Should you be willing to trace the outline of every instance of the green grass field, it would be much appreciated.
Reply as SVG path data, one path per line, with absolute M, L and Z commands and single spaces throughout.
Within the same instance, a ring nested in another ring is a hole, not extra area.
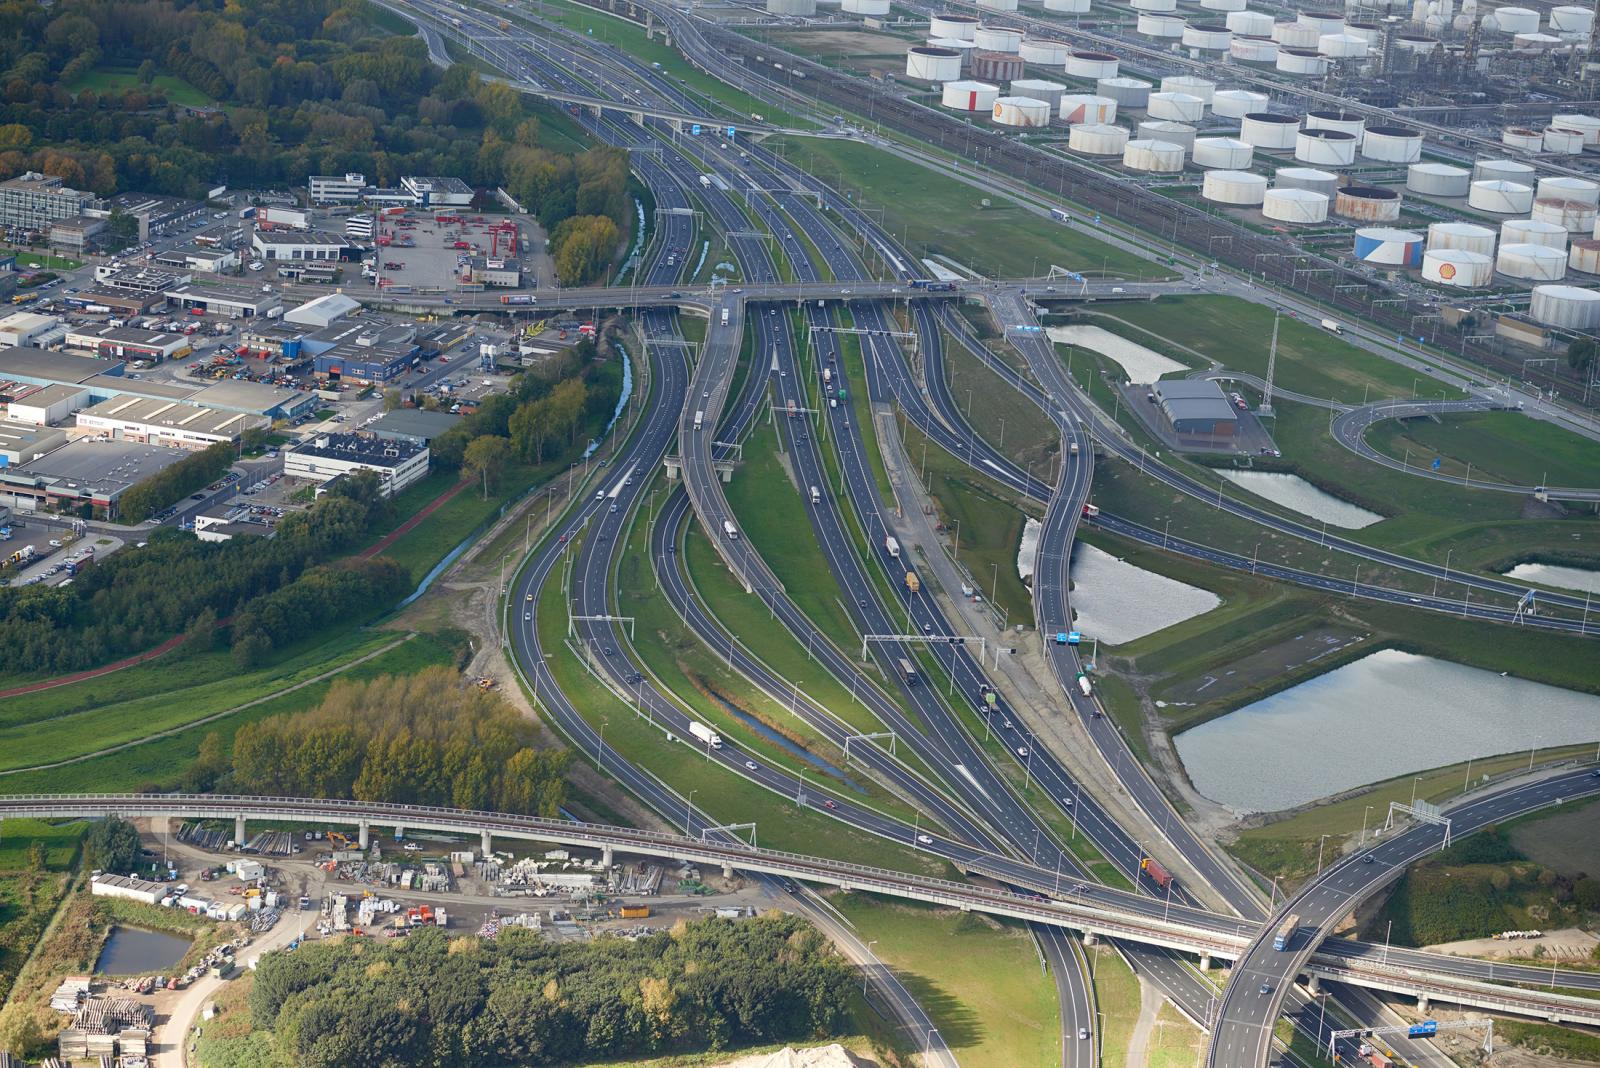
M 1060 1024 L 1053 983 L 1043 970 L 1031 937 L 1020 924 L 902 902 L 893 902 L 867 894 L 834 895 L 831 900 L 864 940 L 875 940 L 872 953 L 891 967 L 929 1015 L 946 1045 L 968 1068 L 1000 1068 L 1057 1063 L 1060 1058 Z
M 106 67 L 93 70 L 63 88 L 74 94 L 91 89 L 97 93 L 121 93 L 128 90 L 144 88 L 134 68 Z M 208 94 L 177 77 L 165 74 L 156 74 L 148 89 L 163 91 L 173 105 L 196 107 L 209 105 L 215 102 Z
M 1407 459 L 1418 468 L 1428 468 L 1436 457 L 1441 461 L 1439 470 L 1449 476 L 1466 477 L 1470 462 L 1472 479 L 1528 486 L 1539 485 L 1590 487 L 1600 485 L 1600 444 L 1558 426 L 1514 412 L 1499 411 L 1445 416 L 1436 420 L 1389 421 L 1374 428 L 1367 438 L 1375 448 L 1397 459 Z
M 1040 408 L 1018 396 L 1001 378 L 955 341 L 946 336 L 944 365 L 951 395 L 977 433 L 1020 467 L 1049 483 L 1053 483 L 1060 449 L 1060 436 L 1055 426 Z
M 1140 1013 L 1141 997 L 1139 980 L 1114 949 L 1102 943 L 1084 949 L 1089 959 L 1099 1016 L 1098 1026 L 1092 1029 L 1100 1048 L 1099 1064 L 1110 1065 L 1126 1065 L 1134 1028 Z
M 885 227 L 903 237 L 908 248 L 922 255 L 943 255 L 992 277 L 1017 277 L 1045 271 L 1052 263 L 1078 271 L 1129 278 L 1157 270 L 1154 265 L 1050 222 L 998 194 L 983 191 L 885 151 L 859 142 L 842 140 L 777 141 L 771 144 L 794 162 L 841 190 L 851 193 L 859 204 L 875 212 L 882 209 Z

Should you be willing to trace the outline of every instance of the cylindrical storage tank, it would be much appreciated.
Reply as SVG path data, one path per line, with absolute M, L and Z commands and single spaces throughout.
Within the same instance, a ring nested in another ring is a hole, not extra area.
M 1326 195 L 1308 190 L 1275 188 L 1265 191 L 1262 210 L 1265 217 L 1276 221 L 1299 224 L 1311 224 L 1325 222 L 1327 218 L 1329 200 Z
M 1502 132 L 1501 139 L 1502 143 L 1509 147 L 1523 151 L 1534 152 L 1543 151 L 1543 136 L 1540 131 L 1526 127 L 1507 127 Z
M 1410 128 L 1389 126 L 1375 126 L 1367 128 L 1362 142 L 1361 155 L 1367 159 L 1384 162 L 1411 163 L 1419 161 L 1423 142 L 1423 134 Z
M 1078 50 L 1071 53 L 1066 62 L 1065 74 L 1073 77 L 1097 80 L 1116 76 L 1119 68 L 1119 61 L 1117 57 L 1109 53 Z
M 1235 36 L 1230 45 L 1230 56 L 1239 62 L 1268 64 L 1276 62 L 1281 50 L 1279 45 L 1269 38 L 1250 36 Z
M 1301 130 L 1296 134 L 1295 159 L 1320 166 L 1344 166 L 1354 163 L 1357 144 L 1356 134 L 1333 130 Z
M 1314 49 L 1321 34 L 1315 27 L 1299 23 L 1275 23 L 1271 31 L 1271 37 L 1284 48 L 1297 48 Z
M 1205 174 L 1202 187 L 1202 198 L 1216 203 L 1239 206 L 1254 206 L 1261 205 L 1268 190 L 1266 177 L 1239 170 L 1212 170 Z
M 1410 191 L 1424 195 L 1440 197 L 1462 197 L 1468 194 L 1472 173 L 1466 169 L 1438 163 L 1417 163 L 1409 166 L 1407 173 L 1407 187 Z
M 1539 29 L 1540 19 L 1538 12 L 1533 9 L 1515 6 L 1498 8 L 1492 13 L 1493 27 L 1489 23 L 1490 16 L 1485 17 L 1485 29 L 1496 29 L 1503 34 L 1535 33 Z
M 1170 92 L 1185 93 L 1199 98 L 1208 106 L 1212 103 L 1216 87 L 1215 82 L 1195 76 L 1182 75 L 1165 77 L 1161 81 L 1160 86 L 1161 92 Z
M 1186 23 L 1184 19 L 1175 15 L 1140 12 L 1137 19 L 1136 30 L 1140 35 L 1161 39 L 1177 39 L 1182 36 Z
M 1393 39 L 1395 47 L 1399 51 L 1417 54 L 1424 54 L 1433 52 L 1440 44 L 1438 39 L 1423 34 L 1404 33 L 1396 35 Z
M 1302 11 L 1297 14 L 1297 23 L 1315 28 L 1319 36 L 1331 34 L 1342 33 L 1345 26 L 1345 18 L 1342 12 L 1328 11 Z
M 1117 109 L 1116 101 L 1108 97 L 1089 94 L 1072 94 L 1062 96 L 1059 106 L 1059 113 L 1062 120 L 1072 125 L 1087 124 L 1099 125 L 1113 123 L 1116 117 Z
M 1594 30 L 1594 13 L 1592 8 L 1567 5 L 1550 8 L 1547 24 L 1552 32 L 1590 35 Z
M 984 50 L 977 50 L 972 53 L 968 66 L 971 74 L 978 79 L 1000 83 L 1007 83 L 1024 76 L 1025 65 L 1019 56 L 1009 53 Z
M 975 32 L 974 41 L 976 48 L 984 50 L 1011 53 L 1019 53 L 1022 40 L 1022 32 L 1002 27 L 990 27 L 980 25 Z
M 1370 43 L 1377 41 L 1382 31 L 1380 26 L 1376 23 L 1370 22 L 1347 22 L 1344 32 L 1362 38 Z
M 1541 33 L 1525 33 L 1515 35 L 1513 39 L 1513 50 L 1547 52 L 1559 47 L 1563 42 L 1561 38 L 1553 35 Z
M 1474 288 L 1488 285 L 1493 278 L 1494 262 L 1490 255 L 1473 251 L 1449 249 L 1433 250 L 1424 251 L 1422 266 L 1422 277 L 1424 281 L 1459 288 Z
M 1551 125 L 1557 128 L 1582 133 L 1586 147 L 1600 144 L 1600 118 L 1579 114 L 1558 114 L 1553 117 Z
M 1021 43 L 1018 54 L 1025 62 L 1058 67 L 1065 65 L 1070 49 L 1064 42 L 1040 39 L 1024 39 Z
M 1204 116 L 1205 104 L 1201 98 L 1180 92 L 1156 92 L 1149 95 L 1146 107 L 1149 115 L 1154 118 L 1185 122 L 1197 122 Z
M 1582 154 L 1584 147 L 1584 135 L 1580 132 L 1549 127 L 1542 132 L 1543 151 L 1550 154 L 1569 155 Z
M 1147 120 L 1138 124 L 1136 133 L 1139 138 L 1168 142 L 1182 146 L 1187 153 L 1192 150 L 1196 137 L 1196 128 L 1187 124 L 1166 120 Z
M 1288 150 L 1294 147 L 1299 127 L 1299 118 L 1264 112 L 1254 112 L 1244 116 L 1241 125 L 1240 138 L 1257 149 L 1272 151 Z
M 1230 50 L 1232 32 L 1221 23 L 1192 23 L 1182 30 L 1182 43 L 1185 47 L 1199 50 L 1220 52 Z
M 1227 14 L 1235 13 L 1245 10 L 1247 0 L 1200 0 L 1200 6 L 1207 10 Z
M 1496 271 L 1509 277 L 1535 281 L 1559 281 L 1564 276 L 1567 265 L 1567 252 L 1547 245 L 1513 243 L 1502 245 L 1496 258 Z
M 1319 77 L 1327 73 L 1330 61 L 1314 49 L 1294 47 L 1280 47 L 1276 61 L 1276 69 L 1283 73 L 1311 77 Z
M 1125 128 L 1113 125 L 1084 123 L 1072 126 L 1069 136 L 1068 148 L 1088 155 L 1109 156 L 1120 156 L 1129 140 L 1129 133 Z
M 1241 10 L 1228 13 L 1225 23 L 1230 30 L 1239 35 L 1270 37 L 1274 21 L 1271 16 L 1262 12 Z
M 1431 224 L 1428 229 L 1427 246 L 1428 250 L 1445 250 L 1466 251 L 1492 256 L 1496 243 L 1496 233 L 1490 228 L 1468 223 L 1440 222 Z
M 1497 180 L 1474 181 L 1469 188 L 1468 205 L 1479 210 L 1499 214 L 1518 214 L 1531 211 L 1533 200 L 1533 188 L 1522 183 Z
M 1337 59 L 1357 59 L 1366 57 L 1369 47 L 1367 40 L 1361 37 L 1344 33 L 1325 34 L 1318 38 L 1317 50 L 1326 57 Z
M 1180 145 L 1154 140 L 1137 139 L 1128 141 L 1124 147 L 1123 164 L 1130 169 L 1148 172 L 1170 173 L 1182 171 L 1184 163 L 1184 150 Z
M 1402 196 L 1393 190 L 1381 187 L 1351 185 L 1338 190 L 1334 204 L 1334 213 L 1342 217 L 1365 222 L 1387 222 L 1399 220 Z
M 998 86 L 989 83 L 967 80 L 960 80 L 944 83 L 941 103 L 945 107 L 961 111 L 980 113 L 987 113 L 991 111 L 1000 91 Z
M 1137 11 L 1143 13 L 1161 14 L 1175 12 L 1177 5 L 1176 0 L 1132 0 L 1132 7 Z
M 1591 205 L 1600 204 L 1600 184 L 1590 181 L 1572 177 L 1559 176 L 1539 178 L 1535 198 L 1556 197 L 1569 200 L 1575 200 Z
M 1368 227 L 1356 230 L 1354 242 L 1354 254 L 1357 259 L 1371 264 L 1406 267 L 1421 267 L 1424 248 L 1424 235 L 1410 231 L 1384 227 Z
M 1569 265 L 1572 269 L 1586 273 L 1600 275 L 1600 239 L 1589 237 L 1573 239 L 1569 255 Z
M 1562 249 L 1566 248 L 1570 233 L 1562 226 L 1544 220 L 1530 219 L 1516 219 L 1505 222 L 1501 227 L 1500 238 L 1501 244 L 1536 244 Z
M 943 37 L 971 41 L 975 39 L 976 31 L 980 23 L 976 17 L 962 14 L 947 13 L 931 17 L 929 32 L 931 36 Z
M 1555 197 L 1535 198 L 1531 214 L 1532 219 L 1560 226 L 1569 233 L 1591 234 L 1596 226 L 1596 206 L 1580 200 L 1571 200 Z
M 929 46 L 913 46 L 908 50 L 906 71 L 907 77 L 917 80 L 944 82 L 958 79 L 961 73 L 962 55 L 958 50 Z
M 1274 187 L 1280 189 L 1302 189 L 1322 194 L 1331 202 L 1337 191 L 1339 183 L 1339 176 L 1333 172 L 1312 168 L 1298 167 L 1280 168 L 1274 176 Z
M 889 0 L 841 0 L 841 9 L 844 13 L 857 14 L 865 16 L 880 16 L 888 14 L 890 7 Z
M 1539 285 L 1532 289 L 1530 315 L 1536 322 L 1563 329 L 1582 331 L 1589 331 L 1600 325 L 1600 292 L 1566 285 Z
M 807 17 L 815 14 L 816 8 L 816 0 L 766 0 L 766 9 L 768 13 L 778 15 Z
M 1197 166 L 1233 170 L 1239 170 L 1251 166 L 1254 150 L 1250 145 L 1237 139 L 1222 137 L 1195 138 L 1190 157 Z
M 1066 87 L 1059 83 L 1037 79 L 1021 79 L 1010 83 L 1010 92 L 1012 96 L 1031 98 L 1045 103 L 1051 114 L 1055 113 L 1058 108 Z
M 1263 112 L 1270 100 L 1266 94 L 1245 90 L 1220 90 L 1214 94 L 1212 104 L 1213 113 L 1220 118 L 1236 118 L 1240 119 L 1249 114 Z
M 1509 181 L 1531 185 L 1534 180 L 1535 168 L 1522 162 L 1506 159 L 1478 160 L 1473 166 L 1473 181 L 1488 180 Z
M 1152 86 L 1150 82 L 1128 77 L 1101 78 L 1097 83 L 1097 94 L 1115 99 L 1121 108 L 1143 109 L 1147 105 Z
M 1018 0 L 977 0 L 977 6 L 984 9 L 999 12 L 1013 12 L 1017 10 Z
M 1043 0 L 1044 10 L 1056 13 L 1073 14 L 1080 14 L 1090 12 L 1090 0 Z
M 1027 128 L 1047 126 L 1050 121 L 1052 110 L 1051 105 L 1043 101 L 1020 96 L 1003 96 L 997 98 L 992 106 L 991 115 L 994 122 L 1001 125 Z
M 1365 129 L 1365 119 L 1359 113 L 1335 110 L 1313 110 L 1306 115 L 1304 127 L 1308 130 L 1327 130 L 1348 133 L 1358 137 L 1363 136 Z
M 972 42 L 958 39 L 946 38 L 930 38 L 927 43 L 934 47 L 952 49 L 961 54 L 961 62 L 964 70 L 970 63 L 970 58 L 975 47 Z

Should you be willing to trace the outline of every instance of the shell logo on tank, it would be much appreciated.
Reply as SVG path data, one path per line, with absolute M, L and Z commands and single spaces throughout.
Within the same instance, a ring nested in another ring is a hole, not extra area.
M 1001 116 L 1003 108 L 1000 104 L 996 103 L 993 108 L 992 113 L 992 117 L 997 119 Z
M 1449 263 L 1442 263 L 1439 268 L 1439 274 L 1442 279 L 1450 279 L 1456 276 L 1457 271 L 1454 265 Z

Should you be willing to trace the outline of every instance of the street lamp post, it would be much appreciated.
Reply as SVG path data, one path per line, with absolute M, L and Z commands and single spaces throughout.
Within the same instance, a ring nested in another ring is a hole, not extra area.
M 1319 849 L 1317 873 L 1319 877 L 1322 869 L 1323 861 L 1323 852 L 1326 840 L 1331 834 L 1324 833 L 1319 836 Z
M 866 952 L 869 960 L 863 967 L 862 994 L 865 999 L 867 992 L 867 985 L 873 956 L 871 947 L 877 943 L 877 940 L 869 940 L 866 944 Z
M 1374 806 L 1368 804 L 1364 810 L 1362 827 L 1360 839 L 1360 846 L 1364 847 L 1365 833 L 1367 826 L 1368 817 Z
M 693 799 L 698 788 L 690 790 L 686 804 L 686 833 L 692 834 L 692 821 Z

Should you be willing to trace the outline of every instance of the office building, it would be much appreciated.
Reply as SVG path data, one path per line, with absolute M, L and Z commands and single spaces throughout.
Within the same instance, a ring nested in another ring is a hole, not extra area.
M 0 228 L 38 231 L 47 230 L 53 222 L 83 215 L 96 202 L 93 194 L 73 189 L 65 185 L 62 179 L 33 172 L 28 172 L 0 183 Z
M 323 485 L 335 479 L 362 470 L 370 470 L 377 474 L 385 495 L 393 495 L 426 476 L 429 460 L 429 448 L 409 442 L 348 433 L 319 436 L 284 453 L 284 473 L 286 477 L 300 478 Z

